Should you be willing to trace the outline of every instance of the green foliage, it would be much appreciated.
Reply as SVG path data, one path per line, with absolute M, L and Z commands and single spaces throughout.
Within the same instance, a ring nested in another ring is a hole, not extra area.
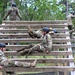
M 23 20 L 61 20 L 65 19 L 65 17 L 66 5 L 63 3 L 66 1 L 62 0 L 59 0 L 59 3 L 58 0 L 14 0 L 16 4 L 19 9 Z M 11 5 L 10 4 L 9 0 L 0 0 L 0 19 L 1 21 L 4 16 L 6 12 L 6 8 L 8 11 L 7 6 Z M 69 1 L 69 5 L 70 3 L 74 10 L 74 7 L 75 3 L 70 1 L 70 0 Z
M 7 4 L 9 0 L 0 0 L 0 23 L 2 22 L 5 12 L 6 7 L 7 9 Z
M 65 19 L 64 16 L 66 16 L 62 13 L 62 9 L 64 8 L 64 5 L 57 5 L 57 0 L 31 0 L 31 1 L 30 0 L 27 1 L 27 0 L 24 1 L 22 2 L 21 2 L 21 6 L 23 7 L 21 9 L 24 9 L 20 11 L 22 12 L 22 15 L 25 20 L 56 20 L 56 19 Z M 60 7 L 61 7 L 61 10 L 60 10 Z M 62 6 L 62 7 L 61 6 Z

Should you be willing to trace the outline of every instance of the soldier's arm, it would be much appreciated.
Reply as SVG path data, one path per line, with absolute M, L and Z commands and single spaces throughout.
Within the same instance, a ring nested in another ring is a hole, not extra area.
M 4 20 L 10 15 L 11 11 L 10 9 L 4 17 Z
M 22 19 L 20 14 L 18 9 L 16 12 L 17 16 L 21 19 L 20 20 Z

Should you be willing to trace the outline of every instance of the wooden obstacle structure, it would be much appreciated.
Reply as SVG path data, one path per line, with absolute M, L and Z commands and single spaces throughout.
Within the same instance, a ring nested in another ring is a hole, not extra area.
M 21 61 L 25 62 L 23 61 L 31 62 L 37 58 L 37 63 L 36 67 L 32 68 L 14 67 L 10 67 L 4 68 L 1 70 L 4 74 L 5 75 L 4 71 L 5 72 L 8 71 L 23 72 L 56 72 L 56 75 L 59 75 L 59 71 L 64 72 L 64 75 L 69 75 L 70 72 L 70 75 L 75 75 L 74 67 L 75 69 L 74 62 L 73 54 L 72 52 L 71 39 L 70 39 L 68 27 L 67 20 L 55 20 L 51 21 L 51 20 L 49 21 L 3 21 L 3 22 L 0 26 L 1 30 L 0 28 L 0 42 L 8 43 L 9 44 L 5 47 L 9 50 L 7 51 L 5 51 L 5 55 L 9 57 L 9 59 L 14 60 Z M 39 43 L 43 40 L 41 39 L 36 39 L 36 38 L 34 39 L 30 38 L 30 37 L 27 32 L 27 28 L 29 24 L 30 25 L 32 29 L 36 30 L 39 29 L 40 29 L 45 26 L 54 28 L 59 32 L 53 35 L 51 35 L 53 39 L 53 47 L 52 51 L 48 54 L 44 53 L 35 52 L 31 55 L 28 55 L 27 59 L 26 56 L 22 56 L 18 53 L 15 51 L 22 48 L 31 43 Z M 15 42 L 16 44 L 16 45 L 14 44 Z

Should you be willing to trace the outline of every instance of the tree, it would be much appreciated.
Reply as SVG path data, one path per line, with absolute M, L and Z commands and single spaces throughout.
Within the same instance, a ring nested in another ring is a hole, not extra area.
M 5 10 L 7 7 L 8 0 L 0 0 L 0 23 L 1 23 L 5 13 Z
M 23 20 L 61 20 L 65 19 L 66 5 L 66 0 L 58 0 L 60 1 L 56 0 L 14 0 L 16 4 L 19 9 Z M 1 11 L 2 12 L 0 16 L 2 16 L 3 17 L 6 11 L 7 7 L 9 3 L 9 1 L 7 0 L 1 0 L 3 1 L 0 0 L 1 2 L 0 6 L 4 6 L 2 7 L 0 7 Z M 71 7 L 74 7 L 74 3 L 73 5 L 74 1 L 73 3 L 69 0 L 69 2 L 71 5 Z M 5 1 L 7 2 L 4 2 Z
M 21 15 L 23 16 L 23 19 L 28 20 L 48 20 L 61 19 L 65 19 L 64 16 L 66 16 L 62 13 L 62 9 L 66 7 L 65 6 L 61 4 L 59 4 L 61 5 L 57 4 L 57 0 L 23 0 L 25 1 L 22 0 L 20 1 L 21 5 L 20 9 L 22 13 Z

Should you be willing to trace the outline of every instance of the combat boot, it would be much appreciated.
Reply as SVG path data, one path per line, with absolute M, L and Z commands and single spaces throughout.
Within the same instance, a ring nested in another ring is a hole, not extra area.
M 32 30 L 29 24 L 28 26 L 28 32 L 32 32 Z
M 33 35 L 33 31 L 30 26 L 29 24 L 28 29 L 28 33 L 31 38 L 35 38 L 34 33 Z
M 35 59 L 35 61 L 31 63 L 30 62 L 30 67 L 35 67 L 36 65 L 37 59 Z

